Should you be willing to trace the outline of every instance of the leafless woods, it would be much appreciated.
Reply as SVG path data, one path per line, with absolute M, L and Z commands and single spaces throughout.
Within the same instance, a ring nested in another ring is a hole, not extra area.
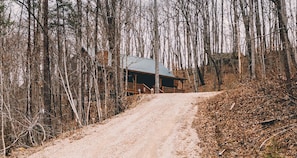
M 216 79 L 214 84 L 218 90 L 223 82 L 221 67 L 226 61 L 230 63 L 239 79 L 265 79 L 272 76 L 288 81 L 288 89 L 290 89 L 289 82 L 292 77 L 296 77 L 297 15 L 296 0 L 233 0 L 229 1 L 219 0 L 166 0 L 162 1 L 114 0 L 78 0 L 74 1 L 58 0 L 51 1 L 45 0 L 5 0 L 0 2 L 0 62 L 1 148 L 1 152 L 6 153 L 11 147 L 38 145 L 47 138 L 51 138 L 61 133 L 72 129 L 77 126 L 89 125 L 91 121 L 100 121 L 125 110 L 125 89 L 124 74 L 120 64 L 121 54 L 132 55 L 141 57 L 154 58 L 173 71 L 184 70 L 186 77 L 193 75 L 193 79 L 189 79 L 189 83 L 194 86 L 193 91 L 198 91 L 200 85 L 204 85 L 204 74 L 206 65 L 210 65 Z M 101 60 L 107 50 L 111 59 L 109 64 L 104 64 Z M 248 72 L 248 76 L 242 75 L 244 71 Z M 229 53 L 231 57 L 224 57 Z M 245 59 L 248 63 L 244 64 Z

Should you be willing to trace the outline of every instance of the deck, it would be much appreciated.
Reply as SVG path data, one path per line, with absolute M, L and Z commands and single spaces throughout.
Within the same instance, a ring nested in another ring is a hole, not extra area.
M 140 84 L 136 83 L 128 82 L 127 93 L 138 94 L 148 94 L 153 93 L 153 89 L 154 89 L 153 87 L 151 88 L 148 86 L 144 84 Z M 186 91 L 182 89 L 178 89 L 175 87 L 168 87 L 162 86 L 160 89 L 160 93 L 183 93 Z

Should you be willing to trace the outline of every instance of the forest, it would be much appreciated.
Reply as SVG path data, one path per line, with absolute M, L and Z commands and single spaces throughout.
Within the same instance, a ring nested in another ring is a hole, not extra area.
M 153 59 L 161 63 L 174 73 L 183 72 L 186 79 L 191 77 L 191 92 L 198 92 L 205 83 L 205 71 L 212 68 L 211 75 L 214 79 L 214 90 L 222 90 L 221 86 L 224 82 L 222 67 L 227 64 L 232 65 L 232 71 L 239 82 L 275 80 L 282 81 L 286 84 L 286 90 L 293 99 L 292 79 L 296 78 L 297 64 L 297 5 L 295 0 L 162 0 L 67 0 L 0 0 L 0 93 L 1 135 L 0 150 L 4 155 L 11 148 L 18 146 L 35 146 L 64 132 L 76 129 L 108 118 L 124 111 L 127 107 L 127 96 L 125 92 L 125 83 L 120 58 L 121 54 Z M 102 66 L 100 58 L 105 50 L 111 55 L 111 66 Z M 156 88 L 158 83 L 158 71 L 156 68 Z

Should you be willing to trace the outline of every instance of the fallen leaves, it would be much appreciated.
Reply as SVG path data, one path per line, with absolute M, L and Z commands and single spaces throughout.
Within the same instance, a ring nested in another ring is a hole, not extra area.
M 283 83 L 273 81 L 261 82 L 247 83 L 236 89 L 227 91 L 210 100 L 203 104 L 199 104 L 199 109 L 197 113 L 197 118 L 192 125 L 196 127 L 198 135 L 201 140 L 200 145 L 203 149 L 202 157 L 215 157 L 219 156 L 226 157 L 248 157 L 267 156 L 275 154 L 279 156 L 293 157 L 296 156 L 297 146 L 297 105 L 292 101 L 292 97 L 296 96 L 296 90 L 291 98 L 288 94 L 287 95 L 285 86 Z M 272 146 L 277 146 L 277 148 L 272 148 Z M 292 89 L 297 88 L 297 87 L 292 87 Z

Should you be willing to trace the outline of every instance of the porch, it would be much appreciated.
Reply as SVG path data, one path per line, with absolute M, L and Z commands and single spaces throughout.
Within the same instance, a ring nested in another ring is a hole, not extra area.
M 155 85 L 154 79 L 155 75 L 153 74 L 142 73 L 136 72 L 131 72 L 130 70 L 128 77 L 128 81 L 126 93 L 133 95 L 134 94 L 147 94 L 154 93 Z M 169 77 L 164 76 L 160 76 L 160 84 L 159 82 L 160 88 L 160 93 L 184 93 L 185 91 L 183 88 L 183 82 L 185 79 Z
M 153 89 L 154 89 L 153 87 L 151 88 L 147 86 L 147 85 L 143 83 L 139 83 L 135 84 L 135 83 L 128 82 L 127 91 L 128 94 L 147 94 L 154 93 Z M 175 87 L 171 87 L 161 86 L 160 91 L 160 93 L 183 93 L 186 91 L 183 89 L 179 89 Z

